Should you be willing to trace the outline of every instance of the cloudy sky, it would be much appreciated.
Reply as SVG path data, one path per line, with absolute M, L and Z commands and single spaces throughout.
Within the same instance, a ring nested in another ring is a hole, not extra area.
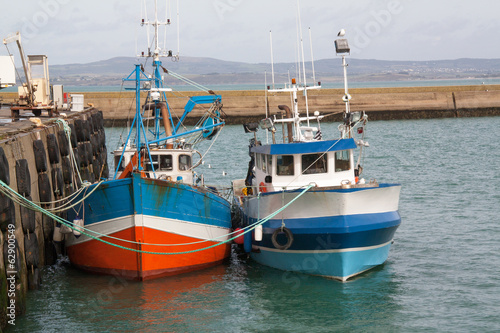
M 304 52 L 307 61 L 311 57 L 309 33 L 311 27 L 314 60 L 334 57 L 333 41 L 341 28 L 346 29 L 354 58 L 388 60 L 427 60 L 468 58 L 500 58 L 500 2 L 492 0 L 459 1 L 451 0 L 361 0 L 351 1 L 329 0 L 300 0 L 300 9 L 304 40 Z M 87 0 L 83 1 L 59 0 L 34 0 L 14 1 L 2 0 L 0 15 L 0 35 L 1 39 L 16 31 L 21 31 L 25 51 L 29 54 L 48 54 L 50 64 L 84 63 L 107 59 L 117 56 L 133 56 L 147 47 L 146 30 L 139 25 L 144 0 Z M 253 63 L 270 62 L 269 30 L 272 30 L 273 45 L 275 62 L 295 61 L 297 52 L 297 0 L 179 0 L 180 22 L 180 56 L 198 56 Z M 176 0 L 171 0 L 172 24 L 169 28 L 168 48 L 177 51 L 177 33 Z M 161 13 L 165 12 L 165 1 L 158 0 Z M 2 45 L 0 55 L 6 55 L 8 50 Z M 18 54 L 14 45 L 8 45 L 12 53 Z M 150 13 L 154 2 L 147 0 Z

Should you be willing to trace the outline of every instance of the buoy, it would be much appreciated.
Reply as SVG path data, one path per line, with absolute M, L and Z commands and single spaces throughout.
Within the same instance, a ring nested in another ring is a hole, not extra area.
M 261 182 L 259 185 L 259 191 L 263 193 L 266 193 L 267 192 L 267 188 L 264 182 Z
M 61 234 L 68 234 L 73 233 L 73 231 L 70 227 L 65 224 L 61 223 L 60 230 Z
M 73 222 L 75 229 L 72 231 L 75 237 L 79 237 L 84 230 L 84 221 L 78 215 L 73 221 Z
M 263 229 L 262 225 L 259 225 L 255 227 L 254 232 L 254 240 L 259 242 L 262 241 L 263 235 Z
M 234 235 L 239 237 L 234 239 L 234 242 L 239 245 L 243 245 L 244 244 L 244 240 L 243 229 L 239 228 L 237 228 L 233 231 L 235 231 Z
M 63 238 L 63 234 L 61 232 L 61 225 L 58 223 L 57 222 L 54 228 L 53 237 L 53 241 L 56 242 L 61 242 Z

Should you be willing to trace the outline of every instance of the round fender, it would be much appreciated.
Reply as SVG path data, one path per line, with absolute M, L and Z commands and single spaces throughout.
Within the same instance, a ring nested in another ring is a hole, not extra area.
M 73 180 L 73 170 L 71 162 L 70 157 L 66 156 L 62 158 L 62 164 L 61 162 L 62 167 L 63 179 L 65 184 L 71 184 Z
M 91 136 L 96 130 L 95 125 L 95 121 L 94 117 L 95 115 L 93 114 L 89 116 L 87 120 L 89 124 L 90 134 Z
M 9 224 L 14 224 L 16 219 L 15 212 L 15 206 L 13 201 L 9 198 L 0 193 L 0 229 L 3 233 L 4 232 L 8 230 Z
M 85 140 L 84 129 L 83 120 L 81 119 L 75 119 L 74 123 L 74 127 L 78 143 L 79 142 L 84 142 Z
M 47 161 L 45 149 L 44 145 L 42 140 L 37 140 L 33 141 L 33 148 L 37 172 L 46 172 L 47 170 Z
M 36 234 L 32 233 L 33 234 L 26 234 L 24 237 L 24 242 L 25 254 L 26 264 L 29 269 L 30 269 L 32 265 L 35 268 L 39 266 L 39 249 L 38 242 Z
M 60 168 L 54 168 L 51 170 L 52 188 L 55 197 L 59 196 L 63 196 L 64 183 L 63 174 Z
M 263 193 L 266 193 L 267 192 L 267 188 L 264 182 L 261 182 L 259 185 L 259 191 Z
M 88 165 L 88 159 L 87 148 L 85 144 L 86 143 L 79 143 L 78 146 L 78 153 L 80 165 L 80 167 L 87 167 Z
M 34 233 L 35 231 L 36 224 L 35 215 L 35 211 L 20 205 L 20 210 L 21 222 L 24 233 Z M 31 201 L 32 200 L 30 196 L 26 198 Z
M 244 244 L 244 240 L 243 229 L 239 228 L 236 228 L 234 231 L 234 236 L 232 237 L 237 237 L 233 240 L 235 244 L 242 245 Z
M 100 162 L 98 158 L 94 158 L 92 162 L 92 166 L 95 179 L 98 181 L 100 178 L 101 174 L 101 170 L 102 168 Z
M 0 180 L 1 180 L 8 185 L 10 184 L 9 166 L 7 158 L 4 151 L 2 147 L 0 147 Z
M 68 138 L 65 131 L 63 130 L 59 130 L 58 133 L 59 148 L 61 156 L 65 156 L 69 155 L 69 143 Z
M 92 133 L 90 143 L 91 141 L 92 151 L 94 156 L 98 156 L 99 152 L 100 152 L 100 148 L 98 134 L 93 134 Z
M 51 240 L 52 238 L 54 226 L 54 222 L 53 219 L 48 216 L 44 214 L 42 214 L 42 223 L 43 235 L 45 240 Z
M 27 272 L 28 278 L 28 289 L 30 290 L 34 290 L 39 289 L 39 288 L 41 281 L 41 276 L 39 268 L 31 268 L 33 269 L 28 269 L 28 274 Z
M 31 181 L 29 169 L 28 165 L 28 161 L 25 159 L 21 159 L 16 161 L 16 165 L 15 167 L 16 171 L 17 185 L 18 193 L 19 193 L 26 197 L 30 195 L 31 193 Z
M 84 145 L 86 150 L 87 162 L 88 164 L 86 165 L 90 165 L 92 164 L 93 156 L 92 144 L 89 142 L 85 142 Z
M 99 122 L 100 122 L 99 126 L 102 130 L 104 127 L 104 120 L 103 113 L 100 109 L 97 113 L 99 114 Z
M 280 250 L 287 250 L 292 244 L 294 239 L 293 238 L 293 234 L 288 228 L 284 227 L 283 228 L 279 228 L 274 231 L 272 235 L 272 242 L 275 248 L 279 249 Z M 280 234 L 283 233 L 287 239 L 286 243 L 284 244 L 279 243 L 277 239 L 279 234 Z
M 52 200 L 52 192 L 48 175 L 45 173 L 40 173 L 38 176 L 38 180 L 39 198 L 42 203 L 50 203 Z
M 54 134 L 51 134 L 47 135 L 47 147 L 49 158 L 49 160 L 51 164 L 55 164 L 60 162 L 60 155 L 58 143 L 55 135 Z
M 72 148 L 78 147 L 77 146 L 78 143 L 77 136 L 75 128 L 75 125 L 73 124 L 69 124 L 69 126 L 71 130 L 70 139 L 71 137 L 71 144 Z

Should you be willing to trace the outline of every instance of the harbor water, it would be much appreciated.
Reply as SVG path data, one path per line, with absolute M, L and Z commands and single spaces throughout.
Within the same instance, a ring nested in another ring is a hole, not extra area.
M 144 282 L 126 281 L 116 277 L 91 275 L 72 268 L 65 257 L 56 265 L 44 268 L 43 284 L 39 290 L 29 292 L 26 314 L 16 318 L 15 326 L 8 326 L 8 332 L 66 331 L 71 332 L 383 332 L 499 332 L 500 328 L 498 313 L 500 297 L 500 190 L 500 176 L 497 168 L 500 158 L 496 135 L 500 126 L 500 117 L 492 118 L 465 118 L 369 122 L 366 140 L 370 145 L 361 161 L 364 171 L 362 177 L 383 182 L 398 182 L 402 184 L 400 211 L 402 220 L 386 263 L 345 283 L 324 278 L 278 271 L 238 257 L 234 252 L 229 263 L 202 271 Z M 242 126 L 226 126 L 198 171 L 204 173 L 206 182 L 230 187 L 230 180 L 245 177 L 248 164 L 248 141 L 252 136 L 243 132 Z M 115 148 L 122 129 L 107 129 L 108 152 Z M 337 124 L 322 124 L 324 138 L 337 138 Z

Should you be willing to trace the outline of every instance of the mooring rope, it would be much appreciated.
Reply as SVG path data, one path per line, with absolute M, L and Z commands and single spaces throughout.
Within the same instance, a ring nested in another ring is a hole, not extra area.
M 163 255 L 167 255 L 188 254 L 202 251 L 226 244 L 243 235 L 251 231 L 260 225 L 266 222 L 284 210 L 315 185 L 309 185 L 298 195 L 287 204 L 268 216 L 242 229 L 244 232 L 234 232 L 209 240 L 195 242 L 182 244 L 152 244 L 135 242 L 117 238 L 101 234 L 84 227 L 77 226 L 72 222 L 68 221 L 37 205 L 18 193 L 4 182 L 0 180 L 0 191 L 11 198 L 13 200 L 17 202 L 20 200 L 25 202 L 25 207 L 38 211 L 48 216 L 58 222 L 65 225 L 71 229 L 80 233 L 88 237 L 101 242 L 121 249 L 139 253 Z M 237 235 L 213 245 L 199 249 L 180 252 L 158 252 L 135 249 L 119 245 L 89 234 L 88 231 L 104 237 L 143 246 L 176 246 L 191 245 L 205 242 L 216 241 L 217 239 L 238 233 Z

